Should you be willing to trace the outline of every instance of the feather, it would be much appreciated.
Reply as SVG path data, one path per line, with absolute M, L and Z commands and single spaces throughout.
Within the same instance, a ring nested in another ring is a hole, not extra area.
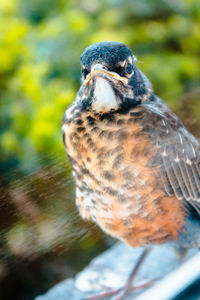
M 175 194 L 178 199 L 183 201 L 186 207 L 190 206 L 191 208 L 195 209 L 198 215 L 200 216 L 200 146 L 198 142 L 187 130 L 175 114 L 173 114 L 163 101 L 157 98 L 157 103 L 143 105 L 144 110 L 146 113 L 145 120 L 143 119 L 145 131 L 146 133 L 151 139 L 154 144 L 156 149 L 153 159 L 153 166 L 160 170 L 161 181 L 164 189 L 167 195 Z

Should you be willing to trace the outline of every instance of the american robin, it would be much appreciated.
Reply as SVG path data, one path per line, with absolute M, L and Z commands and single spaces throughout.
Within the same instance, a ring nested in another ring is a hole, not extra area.
M 192 247 L 184 232 L 188 218 L 199 220 L 200 216 L 200 146 L 198 142 L 187 130 L 178 118 L 161 99 L 156 96 L 149 80 L 136 65 L 136 58 L 125 44 L 117 42 L 101 42 L 92 45 L 86 49 L 81 56 L 82 76 L 81 86 L 73 103 L 65 112 L 62 125 L 64 142 L 72 168 L 72 172 L 76 183 L 76 203 L 82 217 L 95 222 L 107 233 L 133 247 L 159 244 L 169 241 L 174 241 L 182 247 Z M 145 250 L 142 260 L 149 250 Z

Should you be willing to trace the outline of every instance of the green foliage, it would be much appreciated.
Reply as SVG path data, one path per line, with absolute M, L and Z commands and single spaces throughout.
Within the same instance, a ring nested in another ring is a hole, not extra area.
M 157 93 L 175 107 L 179 104 L 184 94 L 197 88 L 200 75 L 200 63 L 199 59 L 200 43 L 200 12 L 199 1 L 182 0 L 173 2 L 165 0 L 159 1 L 132 1 L 128 0 L 96 1 L 67 1 L 61 0 L 57 1 L 47 0 L 43 2 L 39 1 L 9 0 L 5 1 L 0 0 L 0 25 L 1 29 L 0 38 L 0 79 L 1 115 L 1 167 L 5 173 L 10 165 L 24 172 L 29 172 L 38 167 L 37 163 L 43 156 L 51 153 L 64 154 L 61 136 L 61 119 L 66 107 L 72 102 L 79 85 L 79 56 L 87 45 L 103 40 L 117 40 L 127 43 L 133 50 L 140 61 L 139 66 L 150 78 Z M 12 158 L 13 164 L 5 163 Z M 32 156 L 36 157 L 31 162 Z

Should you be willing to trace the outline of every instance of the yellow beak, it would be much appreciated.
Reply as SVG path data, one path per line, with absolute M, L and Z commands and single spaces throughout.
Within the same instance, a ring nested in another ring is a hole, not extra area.
M 128 83 L 128 79 L 126 77 L 122 77 L 112 72 L 111 72 L 104 70 L 93 70 L 86 78 L 84 82 L 84 86 L 87 86 L 89 82 L 93 75 L 95 75 L 99 73 L 103 73 L 115 78 L 115 79 L 119 80 L 125 84 L 126 86 Z

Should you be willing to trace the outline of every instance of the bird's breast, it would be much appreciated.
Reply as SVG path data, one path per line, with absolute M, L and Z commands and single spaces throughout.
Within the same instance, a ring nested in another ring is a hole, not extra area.
M 150 167 L 150 162 L 156 150 L 154 145 L 145 133 L 142 124 L 143 113 L 141 107 L 134 108 L 125 113 L 115 113 L 99 114 L 87 111 L 82 111 L 75 103 L 66 112 L 63 124 L 64 140 L 68 154 L 72 167 L 73 173 L 76 183 L 76 203 L 83 218 L 91 219 L 100 225 L 103 230 L 133 246 L 149 243 L 155 241 L 159 242 L 177 236 L 178 232 L 183 224 L 183 218 L 177 218 L 176 212 L 181 210 L 180 205 L 175 197 L 167 197 L 162 190 L 159 181 L 158 175 L 155 170 Z M 167 228 L 167 226 L 169 218 L 171 221 Z M 170 213 L 172 206 L 174 213 Z

